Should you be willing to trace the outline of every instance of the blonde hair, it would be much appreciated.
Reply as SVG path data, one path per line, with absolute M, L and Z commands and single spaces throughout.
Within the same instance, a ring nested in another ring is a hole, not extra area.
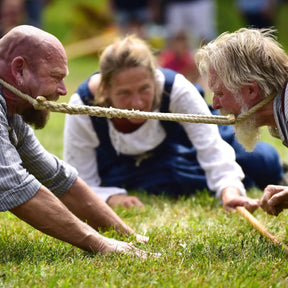
M 96 94 L 94 103 L 95 105 L 110 106 L 110 104 L 105 96 L 103 92 L 103 87 L 110 87 L 112 79 L 115 74 L 126 69 L 139 67 L 143 67 L 147 69 L 151 75 L 152 79 L 154 79 L 156 85 L 155 75 L 156 69 L 156 60 L 150 48 L 144 41 L 133 35 L 130 35 L 124 38 L 119 39 L 105 49 L 101 55 L 99 63 L 100 69 L 101 78 L 99 88 Z M 160 104 L 160 99 L 159 88 L 155 85 L 156 89 L 154 103 L 153 108 Z
M 196 54 L 195 59 L 201 74 L 207 74 L 209 77 L 209 68 L 213 69 L 226 88 L 232 92 L 238 92 L 241 86 L 250 84 L 254 81 L 260 86 L 264 97 L 278 93 L 283 87 L 288 78 L 288 57 L 282 47 L 276 40 L 273 29 L 242 28 L 233 33 L 223 33 L 216 39 L 201 48 Z

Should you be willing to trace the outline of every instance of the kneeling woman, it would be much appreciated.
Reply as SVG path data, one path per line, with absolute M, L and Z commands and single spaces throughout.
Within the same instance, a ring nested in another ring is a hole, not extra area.
M 253 184 L 266 185 L 257 182 L 259 178 L 270 184 L 280 180 L 282 171 L 278 155 L 271 146 L 262 146 L 270 153 L 247 153 L 239 148 L 237 158 L 242 159 L 242 169 L 236 161 L 234 148 L 221 138 L 217 125 L 140 119 L 114 118 L 110 119 L 85 115 L 67 115 L 64 136 L 64 159 L 76 168 L 81 176 L 99 196 L 103 198 L 109 205 L 142 206 L 142 202 L 136 197 L 127 195 L 129 190 L 144 190 L 148 193 L 168 195 L 174 197 L 191 194 L 206 188 L 222 200 L 223 207 L 228 210 L 240 205 L 254 211 L 258 206 L 258 200 L 246 197 L 243 179 L 247 189 Z M 100 57 L 100 73 L 95 73 L 81 85 L 70 100 L 70 104 L 89 105 L 146 111 L 199 114 L 211 115 L 207 104 L 194 85 L 189 82 L 184 76 L 171 70 L 156 68 L 155 59 L 145 42 L 133 36 L 128 36 L 107 47 Z M 232 143 L 236 142 L 233 129 L 225 136 Z M 259 176 L 259 170 L 264 174 Z

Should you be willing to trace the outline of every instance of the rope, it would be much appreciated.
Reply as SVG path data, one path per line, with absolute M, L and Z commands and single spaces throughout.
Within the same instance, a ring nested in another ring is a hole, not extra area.
M 47 101 L 45 97 L 39 96 L 35 99 L 29 95 L 22 92 L 13 86 L 1 79 L 0 80 L 0 84 L 7 88 L 16 95 L 29 102 L 37 110 L 49 110 L 53 112 L 58 112 L 70 114 L 87 114 L 93 116 L 111 118 L 132 118 L 151 119 L 183 122 L 213 124 L 228 125 L 234 124 L 245 119 L 269 102 L 276 96 L 272 95 L 266 98 L 253 107 L 247 112 L 241 115 L 236 119 L 234 115 L 230 114 L 225 116 L 217 115 L 184 114 L 176 113 L 147 112 L 136 110 L 118 109 L 110 107 L 108 108 L 96 106 L 76 105 L 70 105 L 66 103 L 58 103 L 50 101 Z
M 38 104 L 34 105 L 35 109 L 48 109 L 54 112 L 61 112 L 71 114 L 86 114 L 94 116 L 112 118 L 114 117 L 119 118 L 134 118 L 153 119 L 175 121 L 183 122 L 202 123 L 206 123 L 211 124 L 215 123 L 222 124 L 232 124 L 236 121 L 233 115 L 229 116 L 223 116 L 188 114 L 146 112 L 135 110 L 118 109 L 110 107 L 111 108 L 106 108 L 97 106 L 69 105 L 65 103 L 58 104 L 54 102 L 47 101 L 43 96 L 38 96 L 36 100 Z
M 248 110 L 245 114 L 240 114 L 237 118 L 237 122 L 243 121 L 249 117 L 258 110 L 271 101 L 275 98 L 276 94 L 273 94 L 265 98 L 261 101 Z

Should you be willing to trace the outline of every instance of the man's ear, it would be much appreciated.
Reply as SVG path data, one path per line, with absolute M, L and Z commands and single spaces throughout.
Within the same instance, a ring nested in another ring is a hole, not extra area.
M 258 84 L 254 81 L 251 83 L 252 84 L 248 86 L 250 99 L 253 100 L 258 100 L 259 102 L 259 98 L 263 96 L 261 95 L 260 91 L 260 88 Z
M 24 80 L 24 71 L 26 67 L 26 63 L 24 58 L 20 56 L 18 56 L 14 58 L 11 63 L 11 71 L 17 85 L 20 86 L 23 84 Z
M 254 81 L 247 85 L 243 86 L 242 91 L 245 103 L 252 107 L 253 106 L 255 105 L 263 99 L 262 97 L 261 90 L 258 84 Z

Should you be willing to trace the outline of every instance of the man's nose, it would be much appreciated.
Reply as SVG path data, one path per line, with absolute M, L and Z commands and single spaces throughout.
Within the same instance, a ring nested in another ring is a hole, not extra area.
M 63 95 L 63 96 L 67 94 L 67 89 L 64 83 L 64 81 L 60 81 L 62 82 L 58 85 L 57 90 L 57 94 L 62 95 Z
M 220 109 L 223 107 L 221 105 L 218 97 L 214 95 L 213 97 L 213 101 L 212 105 L 214 109 Z

